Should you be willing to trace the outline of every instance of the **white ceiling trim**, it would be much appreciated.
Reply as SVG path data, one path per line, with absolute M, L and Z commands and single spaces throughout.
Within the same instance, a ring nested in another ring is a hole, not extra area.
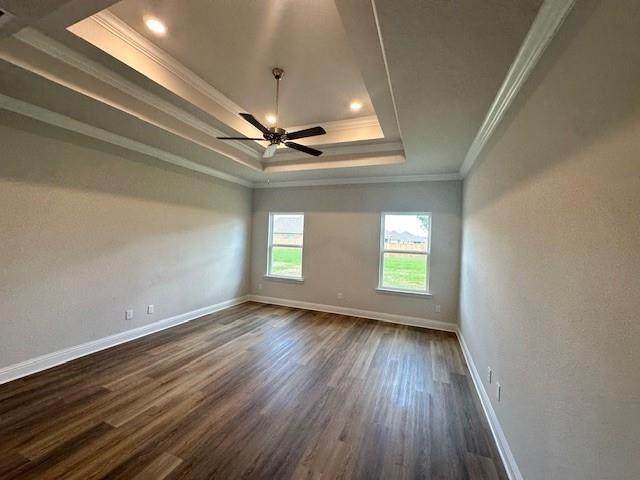
M 326 132 L 325 135 L 313 137 L 305 138 L 304 145 L 320 145 L 339 144 L 353 142 L 367 142 L 384 140 L 384 135 L 377 116 L 373 115 L 334 121 L 324 121 L 312 124 L 291 126 L 285 127 L 288 132 L 292 132 L 309 128 L 314 127 L 320 123 Z
M 334 185 L 422 182 L 443 181 L 454 181 L 463 179 L 458 173 L 427 175 L 395 176 L 338 178 L 272 182 L 252 182 L 198 163 L 185 158 L 88 124 L 18 99 L 0 94 L 0 108 L 9 111 L 82 135 L 152 157 L 171 164 L 207 175 L 211 177 L 224 180 L 250 188 L 277 188 Z
M 402 132 L 400 126 L 397 105 L 395 99 L 393 87 L 390 74 L 382 32 L 376 7 L 375 0 L 371 0 L 375 23 L 377 31 L 385 70 L 391 99 L 394 111 L 397 128 L 401 140 L 402 138 Z
M 313 124 L 290 126 L 285 128 L 288 132 L 314 127 L 320 122 L 327 133 L 336 132 L 341 132 L 347 130 L 364 128 L 379 127 L 378 118 L 374 115 L 366 116 L 342 120 L 332 121 L 317 122 Z
M 461 177 L 466 176 L 513 101 L 536 65 L 545 49 L 555 35 L 562 23 L 573 6 L 575 0 L 545 0 L 538 13 L 488 112 L 466 155 L 460 170 Z
M 453 173 L 449 174 L 440 174 L 401 176 L 364 177 L 319 179 L 305 180 L 284 181 L 272 182 L 254 182 L 253 188 L 259 189 L 315 186 L 338 185 L 365 184 L 394 183 L 425 182 L 442 181 L 458 181 L 462 179 L 460 173 Z
M 404 145 L 400 142 L 379 142 L 377 143 L 369 143 L 354 145 L 340 145 L 323 147 L 323 153 L 322 158 L 317 157 L 318 161 L 326 160 L 330 157 L 349 155 L 356 155 L 379 154 L 391 152 L 400 152 L 404 155 Z M 284 147 L 278 149 L 277 154 L 273 157 L 269 159 L 263 159 L 263 164 L 266 166 L 280 162 L 291 161 L 303 159 L 308 160 L 308 155 L 302 154 L 288 148 Z
M 378 153 L 367 155 L 349 155 L 319 159 L 315 157 L 311 157 L 289 162 L 280 162 L 265 166 L 264 173 L 269 174 L 287 172 L 295 172 L 313 170 L 340 169 L 345 168 L 366 167 L 397 164 L 405 162 L 404 151 L 396 151 L 385 153 Z
M 82 71 L 128 95 L 133 97 L 192 127 L 213 138 L 227 134 L 215 128 L 182 109 L 156 95 L 151 93 L 96 62 L 80 54 L 47 36 L 32 28 L 25 28 L 13 36 L 17 39 L 42 52 L 70 66 Z M 260 153 L 239 142 L 234 142 L 233 147 L 256 159 L 260 159 Z M 225 152 L 219 151 L 222 155 L 229 156 Z
M 106 10 L 89 17 L 101 27 L 107 30 L 179 78 L 193 88 L 220 105 L 233 114 L 236 115 L 247 110 L 234 102 L 176 59 L 147 39 L 114 14 Z
M 7 96 L 0 94 L 0 108 L 70 131 L 156 158 L 168 163 L 247 187 L 254 186 L 251 182 L 189 160 L 179 156 L 105 130 L 90 125 L 41 107 Z

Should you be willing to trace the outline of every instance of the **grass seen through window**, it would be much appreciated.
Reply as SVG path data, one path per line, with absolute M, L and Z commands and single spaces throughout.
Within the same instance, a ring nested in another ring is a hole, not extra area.
M 427 284 L 427 257 L 423 255 L 416 255 L 401 253 L 384 253 L 383 277 L 382 282 L 383 287 L 397 288 L 411 290 L 417 290 L 424 289 Z
M 274 246 L 272 250 L 271 268 L 271 272 L 273 275 L 293 277 L 302 277 L 302 249 L 293 247 L 284 247 Z

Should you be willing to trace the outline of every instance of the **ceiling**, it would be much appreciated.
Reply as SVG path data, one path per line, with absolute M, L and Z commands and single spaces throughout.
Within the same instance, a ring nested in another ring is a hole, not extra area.
M 375 0 L 397 111 L 399 125 L 408 161 L 429 164 L 432 171 L 440 173 L 454 171 L 458 168 L 482 121 L 541 4 L 541 0 L 507 1 L 501 0 L 411 1 L 411 8 L 398 8 L 398 0 Z
M 126 143 L 132 140 L 145 146 L 249 182 L 276 182 L 441 175 L 453 177 L 457 174 L 541 6 L 542 0 L 462 0 L 452 1 L 383 0 L 127 0 L 120 1 L 74 0 L 66 2 L 34 1 L 28 17 L 15 12 L 17 21 L 0 42 L 0 94 L 35 105 L 73 120 L 115 135 L 108 141 Z M 282 85 L 279 125 L 294 127 L 322 124 L 329 133 L 300 142 L 324 150 L 322 157 L 309 157 L 281 148 L 272 160 L 262 159 L 265 142 L 225 142 L 214 138 L 219 135 L 239 134 L 255 136 L 256 130 L 236 114 L 245 110 L 262 119 L 273 110 L 274 82 L 269 70 L 277 64 L 286 70 Z M 166 22 L 168 34 L 159 37 L 148 30 L 143 21 L 149 14 Z M 348 108 L 351 100 L 363 102 L 363 109 L 354 113 Z
M 111 7 L 110 11 L 148 39 L 155 43 L 237 104 L 264 121 L 267 114 L 274 111 L 274 82 L 271 71 L 274 66 L 282 67 L 286 71 L 281 86 L 280 123 L 287 126 L 302 125 L 375 114 L 333 0 L 236 0 L 232 1 L 210 0 L 189 0 L 188 4 L 180 0 L 124 0 Z M 165 19 L 169 33 L 164 36 L 156 36 L 146 28 L 143 20 L 147 15 Z M 349 105 L 352 100 L 359 100 L 363 105 L 362 111 L 356 113 L 350 112 Z

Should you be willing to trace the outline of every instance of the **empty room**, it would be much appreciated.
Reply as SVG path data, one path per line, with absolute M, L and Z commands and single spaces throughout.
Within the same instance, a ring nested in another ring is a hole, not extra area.
M 0 0 L 0 479 L 206 479 L 640 480 L 640 0 Z

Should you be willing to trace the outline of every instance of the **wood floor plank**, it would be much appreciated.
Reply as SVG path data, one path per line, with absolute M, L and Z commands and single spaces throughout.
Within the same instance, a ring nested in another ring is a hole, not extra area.
M 128 477 L 134 480 L 161 480 L 167 477 L 182 461 L 182 460 L 168 453 L 162 453 L 157 459 L 150 463 L 147 467 L 134 477 Z
M 478 479 L 503 480 L 507 479 L 455 335 L 347 316 L 253 303 L 245 303 L 25 378 L 0 386 L 0 478 L 224 479 Z

